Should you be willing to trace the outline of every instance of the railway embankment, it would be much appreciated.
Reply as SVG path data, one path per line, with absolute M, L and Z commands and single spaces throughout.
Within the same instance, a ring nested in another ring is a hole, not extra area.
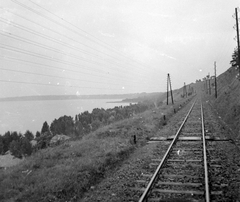
M 225 122 L 226 117 L 219 115 L 224 112 L 216 111 L 220 108 L 221 101 L 224 97 L 224 83 L 218 86 L 223 88 L 219 90 L 219 101 L 212 96 L 208 95 L 203 91 L 202 94 L 204 109 L 206 129 L 206 135 L 219 141 L 207 141 L 207 156 L 209 163 L 210 187 L 211 199 L 217 201 L 239 201 L 240 197 L 239 187 L 240 179 L 240 163 L 239 150 L 232 140 L 238 136 L 234 135 L 235 130 L 231 130 L 229 122 Z M 153 141 L 153 142 L 135 150 L 128 159 L 123 162 L 120 167 L 116 168 L 113 172 L 109 173 L 99 184 L 87 193 L 85 195 L 83 199 L 84 202 L 93 201 L 112 201 L 116 202 L 125 201 L 138 201 L 140 198 L 150 179 L 159 160 L 161 161 L 171 142 L 169 141 Z M 175 134 L 180 125 L 181 122 L 186 114 L 187 108 L 190 108 L 191 103 L 189 103 L 170 118 L 165 126 L 155 133 L 155 137 L 168 137 Z M 229 106 L 226 101 L 225 106 L 227 112 Z M 220 82 L 223 76 L 221 74 L 219 81 Z M 234 79 L 233 83 L 237 81 Z M 170 199 L 166 201 L 172 201 Z
M 97 201 L 97 197 L 108 197 L 100 186 L 106 179 L 108 183 L 104 185 L 104 190 L 110 190 L 110 196 L 120 198 L 119 194 L 124 191 L 127 178 L 131 182 L 138 172 L 130 167 L 127 166 L 130 159 L 134 158 L 136 160 L 131 164 L 138 170 L 137 164 L 144 161 L 137 161 L 142 158 L 142 148 L 145 148 L 147 141 L 166 125 L 168 125 L 169 120 L 188 103 L 191 98 L 184 99 L 180 97 L 178 92 L 175 105 L 163 105 L 133 116 L 130 118 L 105 126 L 81 139 L 77 140 L 58 146 L 41 150 L 24 160 L 21 164 L 0 172 L 0 201 L 81 201 L 88 196 L 83 194 L 93 192 L 99 195 L 89 201 Z M 125 166 L 126 170 L 120 174 L 116 172 L 120 170 Z M 116 176 L 113 182 L 110 180 L 111 176 Z M 120 179 L 125 179 L 121 187 Z M 116 186 L 119 192 L 113 191 Z M 100 201 L 115 201 L 106 199 Z M 136 137 L 136 142 L 134 142 L 134 134 Z
M 230 132 L 231 138 L 236 141 L 239 146 L 240 144 L 240 80 L 238 74 L 238 70 L 234 67 L 232 67 L 222 74 L 218 76 L 217 81 L 217 90 L 218 88 L 217 94 L 217 98 L 216 98 L 214 93 L 206 95 L 206 100 L 209 100 L 209 102 L 218 117 L 225 126 Z

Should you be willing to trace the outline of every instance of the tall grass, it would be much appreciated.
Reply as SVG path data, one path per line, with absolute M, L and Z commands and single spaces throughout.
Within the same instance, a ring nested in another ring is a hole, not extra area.
M 173 112 L 172 107 L 163 107 L 163 109 L 157 109 L 159 112 L 147 111 L 130 118 L 102 128 L 84 137 L 80 140 L 72 141 L 56 147 L 41 150 L 29 157 L 17 166 L 10 168 L 5 171 L 0 171 L 0 201 L 5 201 L 30 202 L 36 201 L 40 202 L 53 201 L 63 202 L 70 201 L 77 201 L 94 185 L 104 178 L 107 171 L 119 165 L 125 159 L 139 146 L 146 144 L 147 139 L 156 134 L 160 127 L 159 122 L 162 122 L 161 112 L 170 116 Z M 137 135 L 137 145 L 132 142 L 132 135 Z
M 15 201 L 75 201 L 75 199 L 82 197 L 83 193 L 103 177 L 106 170 L 110 169 L 129 155 L 129 153 L 135 148 L 127 139 L 119 137 L 110 137 L 100 138 L 93 134 L 80 141 L 70 142 L 67 144 L 53 148 L 49 148 L 39 151 L 24 162 L 19 165 L 1 173 L 0 178 L 1 185 L 0 186 L 0 202 L 10 198 Z

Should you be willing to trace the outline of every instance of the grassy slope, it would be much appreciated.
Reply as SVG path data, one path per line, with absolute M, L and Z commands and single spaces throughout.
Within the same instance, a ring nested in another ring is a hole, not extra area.
M 218 99 L 212 98 L 211 99 L 214 107 L 218 112 L 221 117 L 233 130 L 235 134 L 233 138 L 239 137 L 240 125 L 240 82 L 236 77 L 236 76 L 238 72 L 239 71 L 232 67 L 218 77 Z
M 164 113 L 168 118 L 174 114 L 172 105 L 168 106 L 164 105 L 158 108 L 144 112 L 133 117 L 102 128 L 93 133 L 86 136 L 80 140 L 70 142 L 53 148 L 49 148 L 39 151 L 18 165 L 0 173 L 0 201 L 75 201 L 83 196 L 83 194 L 104 177 L 104 173 L 112 168 L 120 165 L 122 161 L 128 157 L 133 150 L 145 144 L 148 138 L 153 136 L 165 123 L 162 117 Z M 180 105 L 187 101 L 179 97 L 175 91 L 177 100 L 174 107 L 178 110 Z M 133 135 L 137 135 L 137 144 L 133 144 Z

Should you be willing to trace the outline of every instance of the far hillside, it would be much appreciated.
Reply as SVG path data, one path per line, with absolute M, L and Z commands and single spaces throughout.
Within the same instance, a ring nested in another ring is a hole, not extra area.
M 142 95 L 135 98 L 131 98 L 125 99 L 121 102 L 128 102 L 139 103 L 150 102 L 152 103 L 157 107 L 163 104 L 163 103 L 167 103 L 167 92 L 161 93 L 142 93 L 140 94 Z M 186 85 L 185 89 L 187 90 L 185 91 L 184 91 L 183 87 L 178 89 L 172 90 L 173 100 L 174 102 L 180 100 L 180 99 L 185 97 L 185 98 L 194 94 L 195 92 L 195 84 L 193 83 Z M 171 94 L 170 90 L 169 89 L 168 98 L 168 103 L 170 104 L 172 103 Z
M 238 69 L 234 67 L 230 67 L 228 70 L 219 76 L 217 78 L 218 92 L 218 96 L 216 100 L 212 94 L 211 96 L 211 100 L 213 103 L 214 109 L 215 107 L 220 116 L 227 124 L 227 125 L 231 127 L 234 133 L 235 138 L 239 137 L 240 133 L 240 82 L 238 76 L 237 78 L 238 73 Z

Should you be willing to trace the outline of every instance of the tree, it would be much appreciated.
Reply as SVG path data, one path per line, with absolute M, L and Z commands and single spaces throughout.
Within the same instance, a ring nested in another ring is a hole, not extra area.
M 45 132 L 49 132 L 49 126 L 46 120 L 43 124 L 41 131 L 41 134 L 44 134 Z
M 26 156 L 24 155 L 30 156 L 32 153 L 32 146 L 28 138 L 24 137 L 22 139 L 21 137 L 20 143 L 21 151 L 22 155 Z
M 75 136 L 80 137 L 82 137 L 84 135 L 84 131 L 83 126 L 80 121 L 76 121 L 78 122 L 75 122 Z
M 37 138 L 36 137 L 37 143 L 36 148 L 39 149 L 43 149 L 49 146 L 50 145 L 50 141 L 53 136 L 50 132 L 49 130 L 47 133 L 46 131 L 43 135 L 42 133 L 41 136 Z
M 41 135 L 41 134 L 38 130 L 36 133 L 36 138 L 40 137 Z
M 3 153 L 7 152 L 9 149 L 10 144 L 12 140 L 11 134 L 9 130 L 8 132 L 5 133 L 3 137 L 3 146 L 4 144 L 3 149 Z
M 59 134 L 70 135 L 74 133 L 74 122 L 72 117 L 70 116 L 66 116 L 66 115 L 62 117 L 61 117 L 58 119 L 56 119 L 52 122 L 50 127 L 51 131 L 54 135 Z
M 18 141 L 21 137 L 22 136 L 20 132 L 19 134 L 15 131 L 13 132 L 11 132 L 11 141 L 16 140 L 14 141 Z
M 238 66 L 239 62 L 238 55 L 238 51 L 239 50 L 235 49 L 232 55 L 232 61 L 231 59 L 230 64 L 234 67 Z
M 4 154 L 4 147 L 3 138 L 0 134 L 0 155 Z
M 24 137 L 25 137 L 30 141 L 34 139 L 34 137 L 33 133 L 28 130 L 27 130 L 24 135 Z
M 98 129 L 102 124 L 102 122 L 97 119 L 93 121 L 91 125 L 92 127 L 92 131 L 94 131 Z
M 12 155 L 18 158 L 22 158 L 21 145 L 19 141 L 13 140 L 10 144 L 9 149 Z
M 29 140 L 25 137 L 22 137 L 18 140 L 13 140 L 10 144 L 9 149 L 12 155 L 18 158 L 22 158 L 23 156 L 27 156 L 31 155 L 32 151 L 32 146 Z

